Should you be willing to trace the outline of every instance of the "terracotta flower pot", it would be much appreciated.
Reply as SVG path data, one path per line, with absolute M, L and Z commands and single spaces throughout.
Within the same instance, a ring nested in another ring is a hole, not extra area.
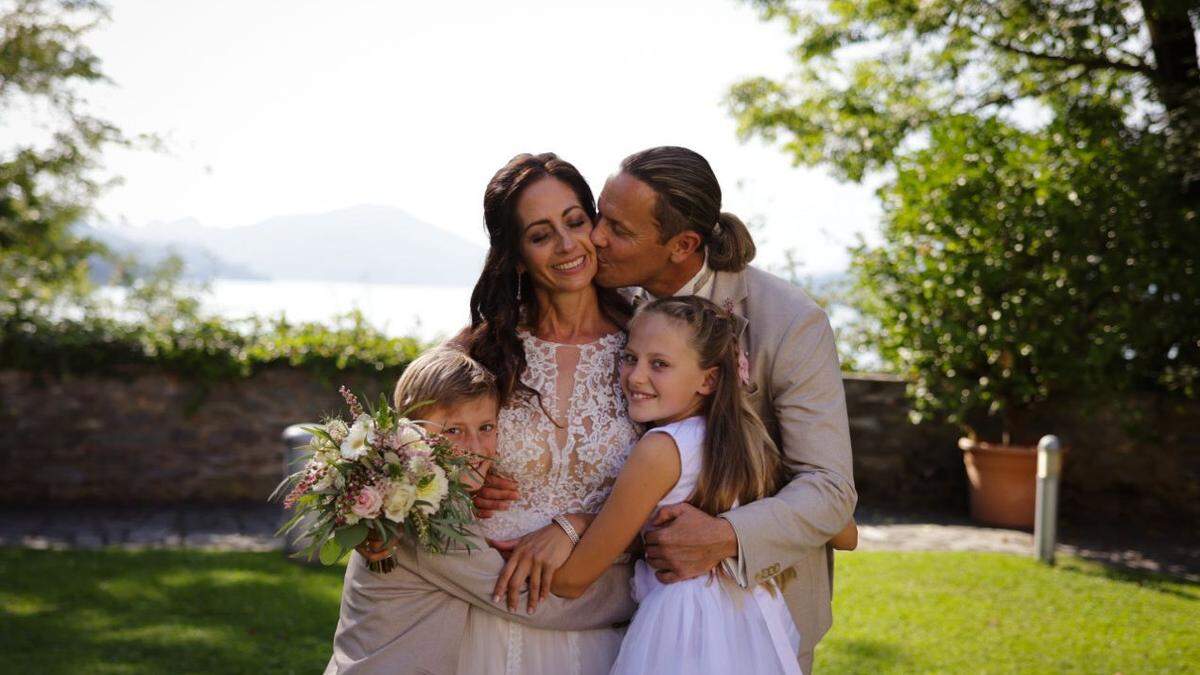
M 963 438 L 958 443 L 964 454 L 964 461 L 969 481 L 970 513 L 972 519 L 985 524 L 1009 528 L 1032 529 L 1034 525 L 1036 498 L 1037 449 L 1033 447 L 996 445 Z

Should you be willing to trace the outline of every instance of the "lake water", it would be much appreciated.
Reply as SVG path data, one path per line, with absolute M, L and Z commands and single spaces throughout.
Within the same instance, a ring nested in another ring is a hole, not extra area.
M 283 313 L 291 321 L 318 321 L 327 323 L 337 315 L 359 309 L 371 324 L 394 336 L 415 335 L 427 340 L 456 333 L 469 322 L 469 302 L 471 287 L 457 287 L 335 282 L 283 281 L 258 281 L 218 279 L 210 283 L 210 292 L 201 296 L 204 309 L 231 318 L 239 318 L 255 314 L 268 317 L 276 317 Z
M 458 287 L 338 282 L 218 280 L 210 283 L 210 293 L 201 296 L 204 309 L 231 318 L 240 318 L 255 314 L 267 317 L 277 317 L 282 313 L 291 321 L 314 321 L 328 323 L 336 316 L 358 308 L 371 324 L 393 336 L 415 336 L 427 341 L 452 335 L 468 324 L 471 287 Z M 854 318 L 854 311 L 845 307 L 834 307 L 829 315 L 835 331 L 845 326 Z M 870 354 L 857 354 L 863 366 L 877 366 L 877 357 Z

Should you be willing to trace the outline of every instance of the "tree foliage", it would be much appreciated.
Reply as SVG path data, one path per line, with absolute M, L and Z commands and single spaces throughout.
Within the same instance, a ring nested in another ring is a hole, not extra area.
M 99 58 L 85 44 L 90 32 L 109 17 L 104 4 L 91 0 L 19 0 L 0 3 L 0 123 L 21 133 L 13 147 L 0 148 L 0 368 L 62 373 L 122 373 L 128 366 L 148 365 L 202 382 L 248 376 L 262 368 L 283 364 L 329 375 L 347 370 L 396 375 L 424 346 L 414 338 L 391 338 L 369 325 L 359 312 L 333 319 L 333 326 L 253 318 L 238 323 L 202 315 L 197 298 L 180 285 L 181 262 L 174 258 L 151 270 L 121 259 L 115 281 L 123 289 L 118 303 L 96 293 L 87 276 L 89 257 L 109 253 L 98 243 L 78 235 L 73 227 L 90 213 L 93 202 L 108 182 L 101 174 L 100 158 L 105 148 L 153 142 L 153 138 L 130 139 L 116 125 L 90 114 L 84 94 L 90 86 L 107 83 Z M 22 125 L 20 116 L 34 118 L 34 124 Z
M 910 376 L 917 418 L 936 413 L 967 426 L 990 414 L 1002 419 L 1004 433 L 1022 434 L 1021 415 L 1040 401 L 1068 392 L 1106 396 L 1125 388 L 1195 397 L 1200 377 L 1200 249 L 1198 237 L 1200 81 L 1195 36 L 1199 18 L 1192 4 L 1160 0 L 1105 2 L 1028 2 L 1017 0 L 858 2 L 837 0 L 820 4 L 757 1 L 767 18 L 786 22 L 797 38 L 797 70 L 788 80 L 751 79 L 733 87 L 729 102 L 743 133 L 777 141 L 799 164 L 826 165 L 843 178 L 859 180 L 874 172 L 884 176 L 882 245 L 855 247 L 852 264 L 865 339 L 892 369 Z
M 1092 107 L 1102 103 L 1121 111 L 1129 127 L 1147 131 L 1163 131 L 1176 155 L 1172 168 L 1194 197 L 1200 181 L 1200 67 L 1197 63 L 1196 21 L 1200 21 L 1195 0 L 832 0 L 822 3 L 752 0 L 766 19 L 784 22 L 799 41 L 793 52 L 798 67 L 788 79 L 753 78 L 735 85 L 729 99 L 742 133 L 780 141 L 799 164 L 826 164 L 845 177 L 860 181 L 868 171 L 890 167 L 895 155 L 938 122 L 962 114 L 989 116 L 1010 111 L 1022 103 L 1036 102 L 1058 113 L 1085 102 Z
M 89 288 L 86 268 L 88 257 L 103 251 L 102 245 L 73 233 L 72 226 L 85 215 L 104 184 L 97 171 L 100 151 L 107 146 L 131 143 L 114 124 L 89 114 L 82 92 L 87 86 L 107 82 L 96 57 L 83 40 L 108 14 L 100 3 L 84 0 L 19 0 L 7 3 L 0 15 L 0 116 L 10 129 L 18 115 L 35 118 L 35 125 L 15 125 L 23 137 L 12 147 L 0 148 L 0 280 L 0 314 L 6 321 L 21 320 L 48 307 L 84 296 Z
M 886 361 L 897 365 L 911 380 L 917 414 L 944 413 L 953 421 L 969 425 L 975 412 L 1001 415 L 1004 430 L 1023 437 L 1022 412 L 1053 394 L 1071 391 L 1112 395 L 1115 388 L 1154 389 L 1195 396 L 1200 374 L 1200 295 L 1197 284 L 1200 239 L 1171 237 L 1181 220 L 1177 205 L 1160 193 L 1169 186 L 1155 179 L 1154 168 L 1161 159 L 1161 137 L 1129 135 L 1111 115 L 1107 134 L 1100 119 L 1083 125 L 1057 121 L 1042 133 L 1023 131 L 998 120 L 961 116 L 935 128 L 928 147 L 898 160 L 896 180 L 882 190 L 887 223 L 881 247 L 859 246 L 854 252 L 860 307 L 875 327 L 867 333 Z

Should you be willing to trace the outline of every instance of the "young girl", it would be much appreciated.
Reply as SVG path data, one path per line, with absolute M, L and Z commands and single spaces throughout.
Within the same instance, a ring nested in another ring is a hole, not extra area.
M 620 377 L 631 419 L 651 427 L 634 446 L 604 507 L 590 524 L 566 563 L 553 575 L 552 592 L 572 598 L 583 592 L 637 537 L 658 506 L 686 501 L 712 515 L 775 493 L 781 481 L 781 459 L 742 391 L 736 322 L 729 313 L 699 296 L 658 299 L 642 308 L 630 323 L 628 344 L 620 358 Z M 644 561 L 637 562 L 633 593 L 640 606 L 624 639 L 612 673 L 801 673 L 796 656 L 800 638 L 778 588 L 761 585 L 745 590 L 718 574 L 663 585 Z

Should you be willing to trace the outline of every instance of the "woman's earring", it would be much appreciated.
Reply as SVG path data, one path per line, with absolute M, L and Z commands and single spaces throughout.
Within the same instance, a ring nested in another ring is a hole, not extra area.
M 518 304 L 522 301 L 522 275 L 519 270 L 517 273 L 517 285 L 516 300 Z

